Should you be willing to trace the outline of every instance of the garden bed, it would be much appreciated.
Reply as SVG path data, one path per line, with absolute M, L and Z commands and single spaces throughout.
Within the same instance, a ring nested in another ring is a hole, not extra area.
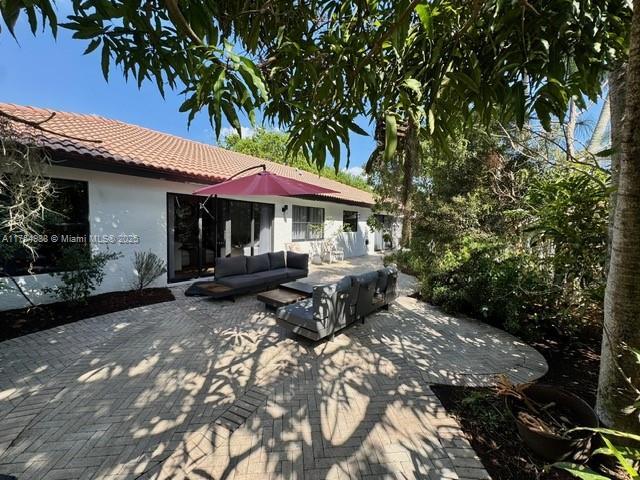
M 497 396 L 490 388 L 475 388 L 444 386 L 434 386 L 433 389 L 445 408 L 458 419 L 464 431 L 492 478 L 500 480 L 505 479 L 531 480 L 536 479 L 574 479 L 568 473 L 557 470 L 545 471 L 546 462 L 535 457 L 523 444 L 506 407 L 504 398 Z M 597 338 L 581 343 L 558 340 L 549 340 L 532 345 L 545 356 L 549 366 L 549 371 L 539 382 L 556 386 L 576 394 L 593 406 L 595 402 L 598 376 L 600 346 Z
M 137 307 L 176 300 L 169 288 L 150 288 L 143 290 L 112 292 L 89 297 L 86 304 L 71 305 L 67 302 L 60 302 L 33 307 L 6 311 L 2 312 L 2 316 L 0 332 L 0 341 L 6 340 L 84 319 Z

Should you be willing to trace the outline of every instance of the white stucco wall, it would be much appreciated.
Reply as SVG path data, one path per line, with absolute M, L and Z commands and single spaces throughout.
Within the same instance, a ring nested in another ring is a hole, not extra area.
M 167 193 L 190 194 L 201 185 L 160 180 L 57 166 L 52 166 L 49 174 L 53 178 L 88 181 L 90 235 L 137 235 L 140 240 L 139 244 L 105 244 L 95 245 L 97 249 L 121 252 L 122 258 L 108 263 L 104 281 L 95 293 L 128 290 L 134 278 L 133 265 L 134 252 L 151 250 L 167 263 Z M 284 250 L 286 245 L 292 241 L 292 205 L 321 207 L 325 209 L 325 238 L 337 232 L 336 243 L 344 249 L 346 257 L 363 255 L 373 252 L 374 242 L 366 222 L 371 213 L 370 209 L 343 204 L 281 197 L 227 197 L 274 204 L 274 250 Z M 57 300 L 41 293 L 42 288 L 53 284 L 55 280 L 48 274 L 18 277 L 20 283 L 36 303 L 44 303 Z M 0 311 L 27 306 L 26 302 L 5 278 L 0 280 L 5 285 L 0 290 Z M 358 231 L 345 234 L 342 230 L 343 210 L 359 211 Z M 155 281 L 152 286 L 164 286 L 168 283 L 166 273 Z M 295 242 L 302 251 L 310 251 L 310 242 Z M 288 204 L 288 210 L 283 214 L 282 207 Z

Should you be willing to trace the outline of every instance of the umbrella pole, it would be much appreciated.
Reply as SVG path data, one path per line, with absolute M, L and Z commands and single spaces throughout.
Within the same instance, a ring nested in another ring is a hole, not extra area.
M 215 251 L 214 258 L 214 275 L 215 273 L 215 268 L 219 254 L 218 236 L 219 222 L 218 202 L 218 198 L 217 193 L 214 197 L 214 213 L 215 211 L 214 218 L 215 224 L 214 229 L 215 233 L 214 234 L 214 242 L 215 248 L 214 246 Z

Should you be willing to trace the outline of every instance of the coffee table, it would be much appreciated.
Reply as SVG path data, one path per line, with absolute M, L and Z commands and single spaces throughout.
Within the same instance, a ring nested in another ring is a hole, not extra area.
M 307 296 L 311 296 L 313 292 L 313 285 L 306 283 L 298 281 L 294 281 L 284 284 L 280 285 L 280 288 L 298 293 L 305 294 Z
M 235 302 L 235 298 L 233 294 L 233 289 L 227 286 L 213 282 L 208 283 L 197 284 L 198 289 L 202 290 L 206 295 L 211 297 L 217 299 L 227 298 Z
M 281 288 L 278 288 L 261 293 L 257 296 L 257 300 L 263 302 L 267 308 L 276 309 L 282 306 L 288 305 L 299 301 L 308 297 L 308 294 L 301 292 L 297 292 Z

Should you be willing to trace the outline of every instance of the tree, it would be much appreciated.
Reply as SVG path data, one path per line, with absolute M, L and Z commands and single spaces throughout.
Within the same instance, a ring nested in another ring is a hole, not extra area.
M 20 253 L 26 251 L 31 261 L 31 269 L 36 258 L 37 239 L 43 225 L 49 199 L 55 195 L 54 185 L 44 174 L 50 159 L 48 153 L 37 145 L 36 138 L 16 131 L 9 121 L 0 117 L 0 191 L 0 242 L 3 246 L 0 250 L 0 278 L 7 278 L 10 283 L 31 306 L 36 306 L 13 275 L 8 265 Z M 0 283 L 1 289 L 5 283 Z
M 249 136 L 242 137 L 236 133 L 225 136 L 222 143 L 223 147 L 235 151 L 251 155 L 278 163 L 285 164 L 303 170 L 364 190 L 371 190 L 365 177 L 356 176 L 342 170 L 337 172 L 333 169 L 325 166 L 319 170 L 316 164 L 311 164 L 300 155 L 292 155 L 287 151 L 288 133 L 260 128 Z
M 403 84 L 420 92 L 425 125 L 435 146 L 443 150 L 457 130 L 473 125 L 491 125 L 496 119 L 522 128 L 531 117 L 550 130 L 552 118 L 563 118 L 571 99 L 578 108 L 584 108 L 586 97 L 594 101 L 601 94 L 601 76 L 626 58 L 631 11 L 626 0 L 592 0 L 529 2 L 505 2 L 497 0 L 411 0 L 370 2 L 366 0 L 297 2 L 293 0 L 255 0 L 247 10 L 244 2 L 201 0 L 180 3 L 176 0 L 141 4 L 131 0 L 73 0 L 74 13 L 63 26 L 74 31 L 74 37 L 88 41 L 87 53 L 101 48 L 103 73 L 107 76 L 112 59 L 139 82 L 153 79 L 159 88 L 185 86 L 186 99 L 182 107 L 191 117 L 204 109 L 219 134 L 223 115 L 240 131 L 239 110 L 252 118 L 260 107 L 266 118 L 290 129 L 288 148 L 323 167 L 330 154 L 337 170 L 341 161 L 340 144 L 349 145 L 349 132 L 365 134 L 353 121 L 361 114 L 376 119 L 395 105 Z M 632 299 L 633 285 L 640 285 L 640 269 L 630 271 L 639 253 L 633 209 L 636 203 L 638 140 L 626 124 L 620 168 L 619 198 L 626 197 L 616 209 L 605 323 L 616 340 L 638 324 L 640 304 Z M 0 12 L 11 30 L 21 10 L 26 12 L 34 31 L 38 28 L 38 8 L 55 33 L 55 20 L 49 0 L 0 2 Z M 385 136 L 386 159 L 397 145 L 397 122 L 387 121 Z M 604 417 L 616 424 L 626 424 L 626 417 L 613 409 Z M 403 69 L 388 69 L 387 56 L 398 56 Z M 636 106 L 628 89 L 627 113 Z M 630 346 L 638 347 L 636 335 L 628 336 Z M 612 361 L 603 361 L 611 376 Z M 612 395 L 613 391 L 601 388 L 601 395 Z M 636 72 L 629 65 L 629 82 Z
M 640 404 L 637 391 L 632 387 L 640 378 L 640 366 L 635 353 L 628 349 L 639 349 L 640 345 L 640 132 L 637 127 L 640 121 L 640 0 L 635 0 L 630 40 L 628 67 L 626 73 L 626 98 L 619 156 L 617 193 L 615 199 L 614 216 L 608 278 L 604 304 L 605 313 L 604 330 L 598 393 L 597 410 L 603 421 L 622 430 L 640 432 Z M 631 404 L 636 409 L 629 411 Z

